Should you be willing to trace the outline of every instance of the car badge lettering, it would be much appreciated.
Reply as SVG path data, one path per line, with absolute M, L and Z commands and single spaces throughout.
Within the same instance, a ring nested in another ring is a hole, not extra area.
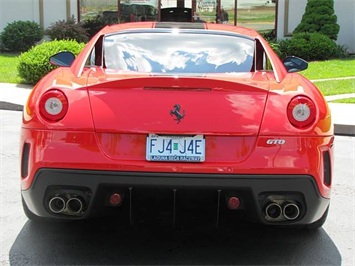
M 268 139 L 266 142 L 266 144 L 273 145 L 277 144 L 282 145 L 286 143 L 286 141 L 282 139 Z
M 175 116 L 174 120 L 178 122 L 176 123 L 179 124 L 184 117 L 185 115 L 185 110 L 181 111 L 179 110 L 181 110 L 181 106 L 179 104 L 175 104 L 174 107 L 175 108 L 171 110 L 170 113 L 171 116 Z

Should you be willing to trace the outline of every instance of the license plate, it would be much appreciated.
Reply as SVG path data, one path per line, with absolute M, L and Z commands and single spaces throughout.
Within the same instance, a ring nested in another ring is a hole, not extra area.
M 166 161 L 189 162 L 203 162 L 205 159 L 205 140 L 203 135 L 187 136 L 163 135 L 150 134 L 147 138 L 146 151 L 146 159 L 149 161 Z

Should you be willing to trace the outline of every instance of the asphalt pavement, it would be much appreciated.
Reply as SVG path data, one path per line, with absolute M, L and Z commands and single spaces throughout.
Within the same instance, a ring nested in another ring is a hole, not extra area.
M 336 135 L 355 136 L 355 104 L 350 104 L 334 103 L 330 102 L 337 99 L 348 98 L 355 98 L 355 93 L 350 94 L 329 96 L 325 97 L 330 107 Z M 32 89 L 31 85 L 18 84 L 0 83 L 0 109 L 5 110 L 22 111 L 23 106 L 26 102 L 28 96 Z

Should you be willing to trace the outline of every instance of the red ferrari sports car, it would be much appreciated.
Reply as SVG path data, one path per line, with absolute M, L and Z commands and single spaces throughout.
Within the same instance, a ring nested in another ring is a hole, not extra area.
M 201 23 L 139 22 L 107 26 L 97 33 L 76 58 L 69 52 L 62 52 L 51 57 L 51 63 L 59 66 L 40 81 L 33 90 L 24 109 L 21 133 L 21 190 L 24 211 L 30 219 L 65 219 L 78 220 L 96 216 L 112 215 L 132 224 L 143 219 L 170 223 L 174 226 L 191 222 L 191 217 L 196 217 L 200 223 L 219 225 L 244 220 L 263 224 L 304 227 L 312 229 L 322 226 L 327 216 L 331 192 L 334 137 L 330 111 L 320 91 L 309 81 L 297 72 L 307 68 L 308 63 L 297 57 L 288 57 L 281 61 L 268 44 L 256 31 L 236 26 Z

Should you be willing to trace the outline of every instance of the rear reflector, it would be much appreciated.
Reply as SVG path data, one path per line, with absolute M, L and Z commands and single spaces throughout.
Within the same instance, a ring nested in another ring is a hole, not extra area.
M 240 201 L 238 197 L 232 196 L 234 197 L 230 197 L 228 200 L 228 208 L 234 210 L 238 209 L 240 206 Z
M 120 194 L 118 193 L 115 193 L 111 194 L 111 195 L 109 199 L 110 204 L 113 206 L 117 206 L 121 204 L 122 200 L 122 198 Z

